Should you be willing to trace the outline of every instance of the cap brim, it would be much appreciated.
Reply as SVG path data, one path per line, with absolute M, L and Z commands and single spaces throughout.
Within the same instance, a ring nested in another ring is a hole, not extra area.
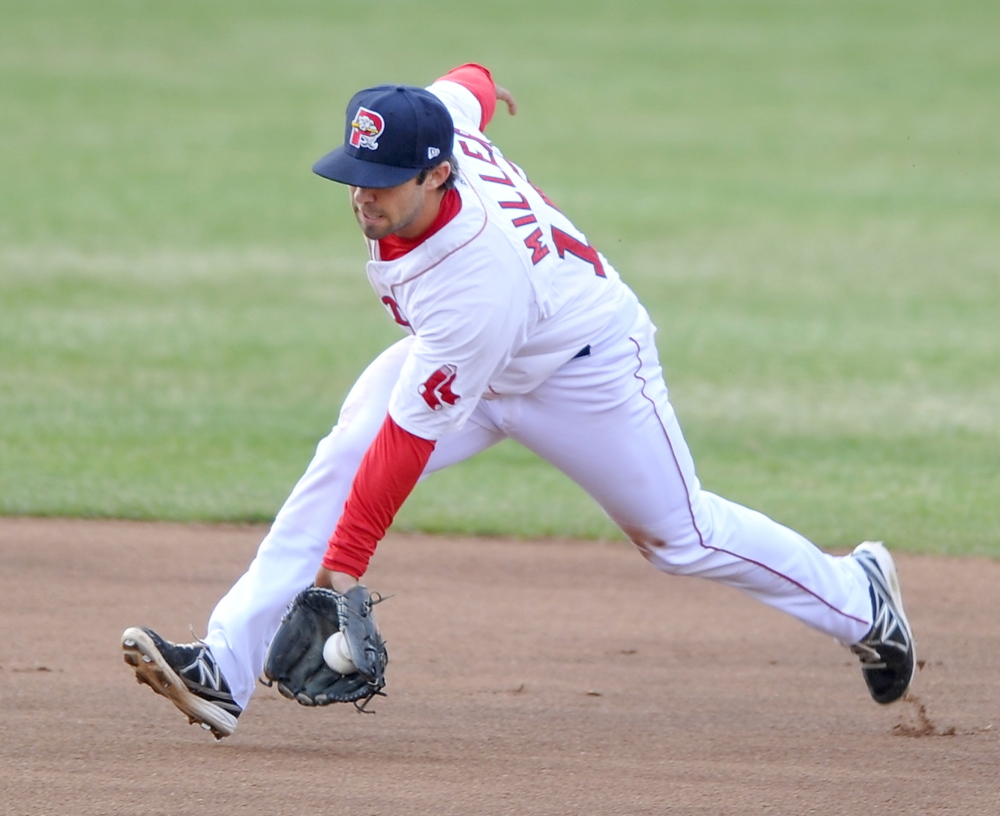
M 397 186 L 417 176 L 422 168 L 411 168 L 397 167 L 358 159 L 348 154 L 343 147 L 339 147 L 317 161 L 312 168 L 314 173 L 332 181 L 357 187 L 376 188 L 385 188 Z

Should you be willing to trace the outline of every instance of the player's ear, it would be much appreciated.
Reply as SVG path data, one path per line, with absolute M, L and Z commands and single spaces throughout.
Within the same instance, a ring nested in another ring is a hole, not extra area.
M 429 189 L 435 190 L 441 187 L 447 180 L 451 174 L 452 170 L 452 164 L 447 160 L 440 163 L 428 171 L 426 182 L 430 185 Z

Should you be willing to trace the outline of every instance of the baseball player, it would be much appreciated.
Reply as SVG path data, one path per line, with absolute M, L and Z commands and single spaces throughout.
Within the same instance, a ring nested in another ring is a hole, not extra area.
M 468 64 L 454 69 L 426 88 L 385 85 L 358 91 L 347 107 L 344 144 L 316 162 L 313 172 L 344 186 L 370 253 L 366 273 L 377 296 L 405 335 L 370 364 L 347 395 L 337 423 L 278 513 L 252 564 L 212 612 L 204 642 L 173 644 L 147 628 L 129 628 L 123 635 L 124 658 L 144 681 L 218 738 L 232 734 L 262 672 L 285 694 L 309 705 L 370 698 L 381 690 L 386 656 L 371 615 L 373 599 L 359 581 L 398 509 L 421 477 L 473 456 L 505 438 L 515 439 L 572 478 L 596 501 L 649 562 L 661 572 L 705 578 L 736 588 L 848 646 L 859 658 L 871 696 L 881 704 L 902 698 L 915 674 L 914 641 L 904 613 L 895 566 L 884 545 L 865 541 L 848 556 L 834 557 L 767 516 L 702 489 L 664 383 L 650 317 L 611 263 L 485 134 L 500 99 L 514 114 L 515 102 L 483 66 Z M 317 655 L 323 645 L 287 612 L 310 585 L 332 600 L 334 627 L 353 631 L 361 690 L 331 692 L 330 670 Z M 295 656 L 285 654 L 289 640 L 301 644 Z M 282 626 L 281 649 L 270 648 Z M 354 609 L 343 599 L 358 596 Z

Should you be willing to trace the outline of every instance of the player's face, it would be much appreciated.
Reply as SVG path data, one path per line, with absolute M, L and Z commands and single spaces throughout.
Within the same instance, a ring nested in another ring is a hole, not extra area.
M 440 186 L 450 171 L 449 165 L 443 162 L 444 172 L 434 168 L 422 184 L 418 184 L 416 178 L 395 187 L 379 188 L 349 187 L 352 208 L 363 234 L 371 240 L 378 240 L 392 234 L 405 238 L 415 238 L 428 228 L 437 214 L 441 199 Z
M 395 234 L 403 238 L 415 238 L 427 227 L 419 228 L 423 220 L 421 216 L 429 203 L 423 184 L 417 184 L 416 178 L 394 187 L 377 188 L 371 187 L 351 187 L 351 206 L 365 237 L 374 240 Z
M 414 223 L 420 221 L 420 216 L 426 204 L 425 189 L 413 179 L 398 186 L 387 188 L 374 188 L 350 187 L 351 204 L 356 218 L 362 231 L 367 238 L 377 240 L 392 234 L 398 234 L 402 237 L 416 237 L 408 234 Z

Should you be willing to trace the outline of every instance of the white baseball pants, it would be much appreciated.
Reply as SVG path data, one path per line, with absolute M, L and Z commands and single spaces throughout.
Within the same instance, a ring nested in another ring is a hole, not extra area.
M 642 306 L 636 303 L 591 343 L 591 355 L 571 360 L 532 393 L 481 401 L 464 428 L 439 440 L 424 475 L 464 460 L 506 438 L 514 439 L 564 472 L 592 496 L 656 569 L 667 573 L 703 577 L 734 587 L 849 645 L 865 637 L 873 622 L 868 580 L 852 558 L 827 555 L 797 533 L 760 514 L 701 489 L 689 451 L 671 405 L 654 342 L 655 329 Z M 347 497 L 357 467 L 385 417 L 388 401 L 410 343 L 409 337 L 388 348 L 365 370 L 346 398 L 337 425 L 318 445 L 314 458 L 281 509 L 248 570 L 220 601 L 210 618 L 206 640 L 238 704 L 246 708 L 262 670 L 268 646 L 289 603 L 298 592 L 312 582 Z

